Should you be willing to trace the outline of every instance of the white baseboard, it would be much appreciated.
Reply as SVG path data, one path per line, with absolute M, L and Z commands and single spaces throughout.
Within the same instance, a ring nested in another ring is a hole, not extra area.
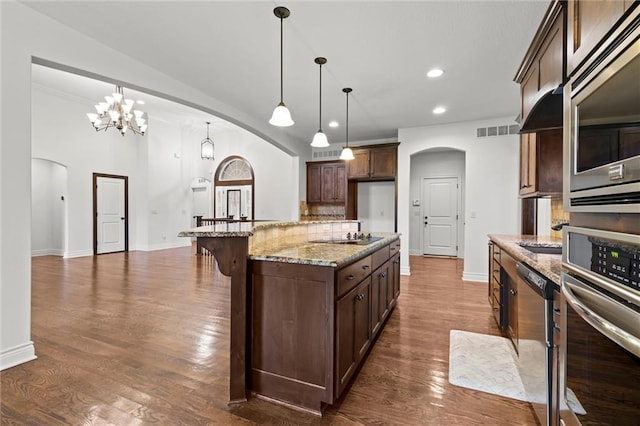
M 64 255 L 64 251 L 59 249 L 42 249 L 38 250 L 32 250 L 32 257 L 45 256 L 53 255 L 54 256 L 62 256 Z
M 486 273 L 478 273 L 466 272 L 467 271 L 463 272 L 462 280 L 465 281 L 477 282 L 484 283 L 488 283 L 488 274 Z
M 3 350 L 0 354 L 0 370 L 4 370 L 29 361 L 36 359 L 34 343 L 30 341 L 26 343 L 12 348 Z
M 75 251 L 68 252 L 62 257 L 67 258 L 73 258 L 89 256 L 93 256 L 93 250 L 79 250 Z
M 136 248 L 141 251 L 155 251 L 159 250 L 175 248 L 188 247 L 192 246 L 192 242 L 188 238 L 180 241 L 169 243 L 154 244 L 143 247 Z
M 410 267 L 403 267 L 401 266 L 400 270 L 400 274 L 402 275 L 409 276 L 411 275 L 410 271 Z
M 409 251 L 409 255 L 412 256 L 421 256 L 423 253 L 418 249 L 410 249 Z

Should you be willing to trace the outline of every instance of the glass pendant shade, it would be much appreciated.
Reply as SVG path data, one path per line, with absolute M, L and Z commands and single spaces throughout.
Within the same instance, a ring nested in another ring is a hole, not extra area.
M 280 127 L 286 127 L 293 126 L 294 122 L 288 109 L 283 102 L 280 102 L 274 110 L 271 118 L 268 122 L 272 125 Z
M 209 128 L 210 122 L 206 122 L 207 126 L 207 134 L 206 138 L 201 141 L 201 158 L 205 160 L 214 160 L 214 144 L 212 140 L 209 136 Z
M 341 160 L 352 160 L 354 159 L 354 155 L 352 149 L 348 147 L 343 148 L 343 149 L 339 158 Z
M 201 158 L 204 159 L 213 159 L 214 157 L 213 155 L 214 147 L 213 143 L 209 140 L 206 140 L 201 143 Z
M 326 135 L 323 133 L 321 129 L 314 135 L 312 142 L 311 141 L 311 146 L 318 148 L 331 146 L 329 145 Z

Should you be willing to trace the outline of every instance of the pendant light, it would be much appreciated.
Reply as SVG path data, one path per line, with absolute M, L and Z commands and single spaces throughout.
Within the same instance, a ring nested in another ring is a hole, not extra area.
M 288 109 L 283 102 L 283 19 L 287 18 L 290 14 L 290 10 L 285 7 L 276 7 L 274 10 L 274 15 L 280 19 L 280 94 L 280 101 L 274 110 L 271 118 L 268 122 L 272 125 L 280 127 L 287 127 L 292 126 L 294 122 Z
M 206 122 L 207 126 L 207 134 L 206 138 L 201 141 L 201 158 L 208 160 L 214 160 L 214 145 L 213 141 L 209 138 L 209 128 L 210 122 Z
M 342 160 L 353 160 L 354 156 L 352 151 L 348 144 L 348 138 L 349 106 L 349 93 L 353 90 L 350 88 L 343 88 L 342 90 L 346 95 L 346 145 L 343 149 L 339 158 Z
M 323 132 L 321 127 L 322 117 L 321 110 L 322 112 L 322 65 L 326 64 L 327 60 L 323 57 L 318 57 L 313 61 L 319 65 L 320 72 L 319 87 L 319 128 L 316 134 L 315 134 L 310 146 L 318 148 L 323 147 L 328 147 L 329 145 L 326 135 Z

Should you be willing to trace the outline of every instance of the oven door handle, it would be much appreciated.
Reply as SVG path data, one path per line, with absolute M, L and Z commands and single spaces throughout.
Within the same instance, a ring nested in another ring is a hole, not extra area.
M 606 318 L 605 315 L 627 324 L 626 330 L 639 330 L 638 323 L 639 314 L 634 311 L 602 294 L 570 275 L 562 272 L 562 284 L 561 291 L 567 302 L 584 320 L 601 333 L 622 347 L 640 357 L 640 337 L 635 336 Z M 596 307 L 607 310 L 610 316 L 597 311 L 588 305 L 589 298 Z

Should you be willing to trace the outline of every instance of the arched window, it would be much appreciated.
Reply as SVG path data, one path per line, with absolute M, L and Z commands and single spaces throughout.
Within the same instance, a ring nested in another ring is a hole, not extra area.
M 229 218 L 250 220 L 254 219 L 253 213 L 254 209 L 254 175 L 253 170 L 249 162 L 245 159 L 239 156 L 231 156 L 224 159 L 220 164 L 216 170 L 214 180 L 215 189 L 214 192 L 214 210 L 216 218 Z

